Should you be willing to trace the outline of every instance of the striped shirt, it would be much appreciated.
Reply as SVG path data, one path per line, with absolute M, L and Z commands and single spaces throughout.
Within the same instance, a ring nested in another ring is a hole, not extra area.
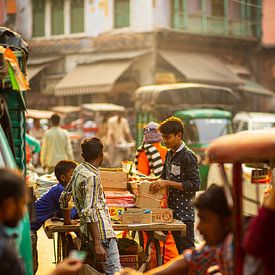
M 100 180 L 100 174 L 99 170 L 87 162 L 83 162 L 75 168 L 72 177 L 71 181 L 72 185 L 72 192 L 74 203 L 79 215 L 80 219 L 80 231 L 90 240 L 92 240 L 92 236 L 88 227 L 88 223 L 97 222 L 98 226 L 99 233 L 102 240 L 115 237 L 114 231 L 112 227 L 108 208 L 106 204 L 106 200 Z

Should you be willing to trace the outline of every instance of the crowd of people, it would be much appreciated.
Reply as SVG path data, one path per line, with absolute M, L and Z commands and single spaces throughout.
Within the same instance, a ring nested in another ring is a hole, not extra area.
M 196 197 L 196 192 L 200 190 L 200 178 L 197 157 L 184 143 L 184 128 L 180 119 L 172 117 L 164 121 L 159 125 L 153 121 L 144 127 L 144 137 L 142 145 L 137 149 L 135 156 L 135 165 L 137 170 L 147 176 L 152 175 L 156 178 L 151 185 L 151 191 L 155 193 L 164 188 L 168 189 L 168 207 L 173 210 L 174 218 L 186 224 L 186 235 L 183 237 L 175 232 L 169 232 L 165 251 L 166 265 L 147 271 L 148 274 L 234 274 L 234 256 L 233 215 L 232 210 L 228 204 L 223 187 L 213 184 L 203 193 Z M 110 118 L 107 123 L 107 138 L 104 145 L 100 138 L 96 137 L 84 139 L 81 144 L 81 154 L 83 161 L 79 164 L 73 161 L 72 150 L 67 132 L 60 127 L 60 117 L 56 114 L 51 117 L 52 128 L 43 133 L 41 155 L 41 166 L 50 173 L 53 171 L 59 183 L 53 187 L 45 194 L 35 202 L 36 220 L 31 222 L 33 254 L 34 274 L 37 270 L 38 263 L 37 244 L 37 231 L 48 218 L 55 216 L 64 217 L 65 223 L 69 224 L 77 216 L 80 220 L 80 229 L 81 249 L 87 253 L 86 263 L 99 269 L 106 274 L 140 274 L 136 271 L 127 269 L 121 270 L 117 240 L 112 225 L 101 182 L 99 168 L 104 160 L 104 146 L 108 148 L 109 157 L 112 163 L 119 165 L 121 160 L 125 157 L 117 144 L 133 141 L 130 129 L 126 119 L 118 114 Z M 25 185 L 22 176 L 4 169 L 0 169 L 0 270 L 8 274 L 24 274 L 23 265 L 11 237 L 6 234 L 5 226 L 15 227 L 23 217 L 26 204 L 26 196 Z M 275 192 L 274 187 L 266 200 L 259 214 L 248 227 L 244 240 L 244 249 L 247 254 L 245 263 L 249 263 L 249 258 L 254 257 L 259 259 L 262 265 L 256 268 L 257 272 L 264 270 L 265 274 L 273 274 L 274 270 L 273 264 L 274 254 L 273 243 L 275 239 L 273 235 L 275 211 Z M 72 259 L 65 259 L 52 274 L 74 274 L 82 268 L 83 264 L 80 260 Z M 195 221 L 195 207 L 198 212 L 199 221 L 197 227 L 206 242 L 200 247 L 196 247 L 194 227 Z M 73 208 L 70 203 L 72 199 L 74 203 Z M 244 270 L 253 270 L 247 266 Z M 254 260 L 252 266 L 259 262 Z

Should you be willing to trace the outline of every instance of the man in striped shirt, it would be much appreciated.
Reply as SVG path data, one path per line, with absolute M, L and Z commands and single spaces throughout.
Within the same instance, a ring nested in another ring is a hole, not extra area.
M 82 241 L 82 249 L 88 248 L 93 252 L 94 262 L 98 262 L 102 263 L 105 274 L 113 274 L 120 270 L 119 254 L 116 237 L 113 229 L 111 223 L 109 212 L 100 179 L 100 173 L 98 169 L 103 160 L 103 145 L 99 138 L 90 138 L 84 140 L 81 145 L 83 162 L 75 168 L 71 182 L 73 199 L 80 218 L 80 229 Z

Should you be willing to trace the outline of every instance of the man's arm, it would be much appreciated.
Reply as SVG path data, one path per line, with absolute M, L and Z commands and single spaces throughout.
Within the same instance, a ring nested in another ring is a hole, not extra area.
M 183 189 L 188 192 L 195 192 L 200 190 L 200 178 L 198 164 L 196 156 L 195 157 L 194 153 L 190 152 L 187 156 L 187 162 L 185 171 L 185 175 L 182 183 Z
M 101 239 L 99 234 L 98 223 L 98 219 L 96 213 L 96 208 L 98 196 L 99 195 L 100 183 L 97 177 L 93 176 L 88 178 L 86 182 L 85 195 L 85 199 L 84 208 L 81 212 L 85 217 L 88 228 L 94 242 L 94 251 L 96 255 L 99 260 L 105 260 L 106 254 L 105 249 L 103 248 Z
M 199 191 L 200 187 L 200 183 L 199 170 L 197 160 L 194 154 L 190 153 L 187 157 L 187 162 L 185 171 L 185 175 L 183 179 L 183 182 L 178 182 L 170 180 L 163 179 L 163 174 L 161 175 L 161 179 L 157 180 L 156 182 L 152 184 L 151 189 L 154 193 L 158 192 L 159 190 L 164 188 L 171 187 L 182 191 L 193 192 Z

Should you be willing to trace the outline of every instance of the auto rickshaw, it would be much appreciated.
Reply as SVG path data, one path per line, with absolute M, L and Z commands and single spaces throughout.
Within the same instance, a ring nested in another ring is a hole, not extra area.
M 274 169 L 275 153 L 275 128 L 271 128 L 273 129 L 260 131 L 247 131 L 220 137 L 212 142 L 209 146 L 207 152 L 210 163 L 211 162 L 220 164 L 221 172 L 224 182 L 224 187 L 228 200 L 229 205 L 232 206 L 234 213 L 234 248 L 235 274 L 239 275 L 243 274 L 244 252 L 241 245 L 243 237 L 243 233 L 242 229 L 243 219 L 242 197 L 243 193 L 242 189 L 243 185 L 242 168 L 242 163 L 248 163 L 256 169 L 252 173 L 251 181 L 257 184 L 275 184 L 274 173 L 272 178 L 271 170 Z M 225 163 L 233 163 L 232 176 L 232 197 L 230 192 L 231 187 L 227 179 L 224 167 Z

